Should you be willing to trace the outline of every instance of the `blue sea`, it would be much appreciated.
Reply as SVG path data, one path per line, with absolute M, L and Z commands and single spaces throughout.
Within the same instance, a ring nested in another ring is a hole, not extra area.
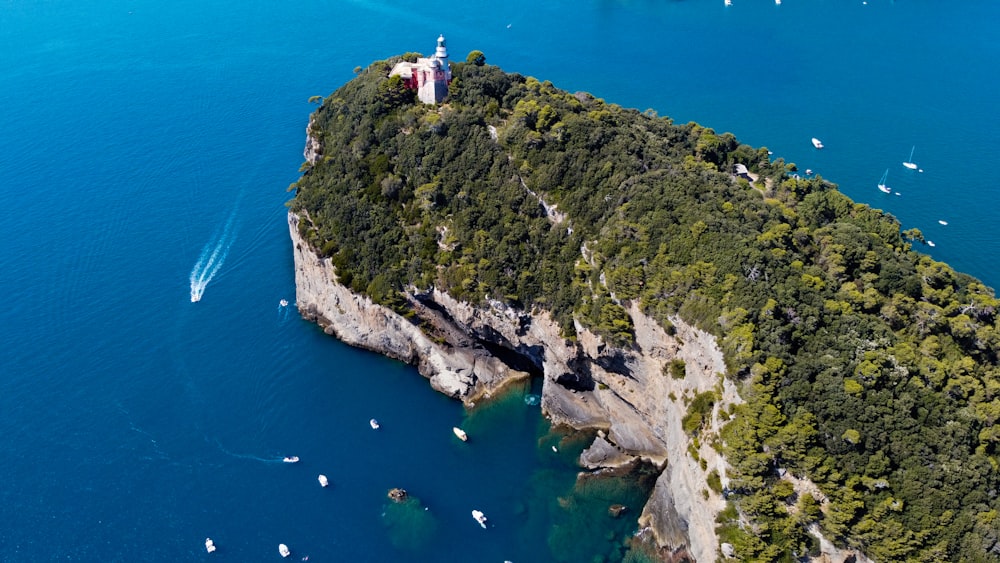
M 296 561 L 614 561 L 622 558 L 636 523 L 607 517 L 607 505 L 621 501 L 639 512 L 643 493 L 628 481 L 612 479 L 574 488 L 581 439 L 552 432 L 531 399 L 537 381 L 471 412 L 432 390 L 413 368 L 343 345 L 297 317 L 291 256 L 285 220 L 288 185 L 297 179 L 312 95 L 327 95 L 353 76 L 354 67 L 407 51 L 431 52 L 443 32 L 453 60 L 480 49 L 490 63 L 620 104 L 724 131 L 835 182 L 854 200 L 884 209 L 935 242 L 931 255 L 996 286 L 1000 281 L 997 183 L 1000 79 L 1000 3 L 988 0 L 949 3 L 926 0 L 732 0 L 586 0 L 579 2 L 483 2 L 323 1 L 0 0 L 0 187 L 4 210 L 0 233 L 0 294 L 6 304 L 0 334 L 0 561 L 262 561 L 278 558 L 277 544 L 288 544 Z M 394 506 L 385 497 L 391 487 L 407 488 L 413 501 Z M 894 196 L 875 189 L 886 168 Z M 490 527 L 481 530 L 470 510 L 485 511 Z M 457 442 L 450 427 L 466 427 L 471 441 Z M 911 151 L 922 172 L 902 167 Z M 219 551 L 206 555 L 204 538 L 212 537 Z M 322 472 L 332 484 L 324 490 L 316 480 Z

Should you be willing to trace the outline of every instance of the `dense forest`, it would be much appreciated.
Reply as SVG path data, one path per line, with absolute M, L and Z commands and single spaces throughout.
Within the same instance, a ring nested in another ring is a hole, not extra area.
M 301 232 L 319 253 L 332 259 L 342 283 L 406 315 L 405 287 L 437 287 L 465 300 L 499 299 L 525 310 L 547 309 L 573 339 L 574 319 L 619 347 L 633 345 L 632 323 L 623 304 L 635 303 L 669 329 L 669 316 L 677 315 L 716 335 L 725 351 L 729 377 L 738 382 L 746 403 L 735 408 L 720 445 L 732 465 L 727 508 L 718 519 L 720 536 L 745 561 L 794 561 L 817 549 L 806 528 L 815 524 L 833 542 L 858 548 L 877 561 L 1000 561 L 1000 424 L 998 303 L 991 289 L 918 251 L 924 238 L 881 211 L 851 201 L 826 179 L 797 177 L 794 166 L 710 129 L 614 105 L 584 93 L 571 94 L 533 78 L 502 72 L 474 52 L 466 63 L 454 64 L 449 100 L 440 106 L 423 105 L 388 71 L 397 59 L 376 62 L 321 102 L 311 128 L 324 150 L 320 161 L 305 164 L 290 208 L 302 216 Z M 818 494 L 796 494 L 790 476 L 814 481 Z M 745 164 L 751 174 L 735 175 L 735 164 Z

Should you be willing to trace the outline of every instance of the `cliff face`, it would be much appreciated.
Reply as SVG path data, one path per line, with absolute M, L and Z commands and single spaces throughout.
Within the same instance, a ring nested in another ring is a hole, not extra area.
M 725 505 L 721 497 L 707 488 L 707 473 L 715 468 L 725 484 L 726 463 L 704 439 L 697 454 L 707 468 L 689 454 L 690 441 L 680 422 L 686 411 L 685 400 L 710 389 L 721 390 L 722 399 L 715 406 L 710 426 L 717 431 L 728 405 L 740 400 L 734 388 L 719 375 L 725 371 L 722 354 L 713 337 L 674 318 L 676 334 L 670 335 L 633 305 L 629 311 L 635 325 L 636 347 L 624 350 L 605 345 L 600 338 L 580 326 L 575 342 L 561 338 L 558 326 L 543 312 L 527 313 L 493 302 L 478 308 L 437 290 L 425 293 L 409 291 L 406 298 L 417 317 L 410 321 L 339 284 L 330 261 L 319 257 L 299 233 L 299 217 L 290 213 L 288 218 L 294 253 L 297 304 L 301 314 L 344 342 L 414 364 L 436 390 L 468 403 L 512 380 L 539 374 L 543 375 L 542 408 L 555 424 L 602 429 L 601 436 L 582 456 L 581 463 L 590 468 L 620 465 L 638 456 L 665 468 L 640 519 L 662 549 L 686 552 L 699 562 L 716 560 L 715 516 Z M 686 363 L 686 377 L 675 380 L 663 369 L 676 357 Z

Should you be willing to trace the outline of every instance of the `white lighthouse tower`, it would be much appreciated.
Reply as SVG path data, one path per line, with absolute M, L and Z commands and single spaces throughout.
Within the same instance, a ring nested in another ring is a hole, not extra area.
M 445 38 L 442 33 L 437 40 L 437 45 L 434 57 L 441 62 L 441 65 L 445 72 L 445 77 L 448 82 L 452 79 Z

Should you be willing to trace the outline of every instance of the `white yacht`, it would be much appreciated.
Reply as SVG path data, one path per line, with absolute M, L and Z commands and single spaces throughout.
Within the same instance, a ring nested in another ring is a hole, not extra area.
M 291 553 L 290 550 L 287 545 L 283 544 L 279 544 L 278 549 L 280 555 L 285 558 L 289 557 Z
M 460 428 L 456 427 L 453 427 L 453 433 L 463 442 L 468 440 L 468 437 L 466 432 Z
M 914 170 L 918 168 L 917 164 L 914 163 L 912 158 L 915 146 L 911 148 L 911 152 L 909 157 L 907 161 L 903 162 L 903 166 L 909 169 Z
M 475 520 L 479 523 L 482 528 L 486 529 L 486 523 L 487 519 L 485 515 L 482 511 L 476 510 L 472 510 L 472 515 Z
M 323 487 L 327 487 L 329 483 L 328 479 L 325 475 L 321 474 L 318 477 L 318 481 L 322 488 Z
M 216 551 L 216 547 L 214 544 L 213 540 L 210 538 L 206 538 L 205 543 L 206 552 L 211 553 L 215 551 Z
M 824 146 L 822 142 L 818 139 L 814 137 L 814 138 L 810 139 L 813 145 L 816 149 L 820 149 L 824 148 Z
M 297 456 L 285 456 L 282 461 L 286 463 L 296 463 L 300 461 L 300 458 Z
M 376 430 L 380 428 L 380 425 L 376 419 L 372 418 L 369 422 L 372 429 Z
M 879 182 L 877 186 L 879 190 L 885 193 L 892 193 L 892 189 L 887 185 L 887 178 L 888 170 L 887 168 Z

